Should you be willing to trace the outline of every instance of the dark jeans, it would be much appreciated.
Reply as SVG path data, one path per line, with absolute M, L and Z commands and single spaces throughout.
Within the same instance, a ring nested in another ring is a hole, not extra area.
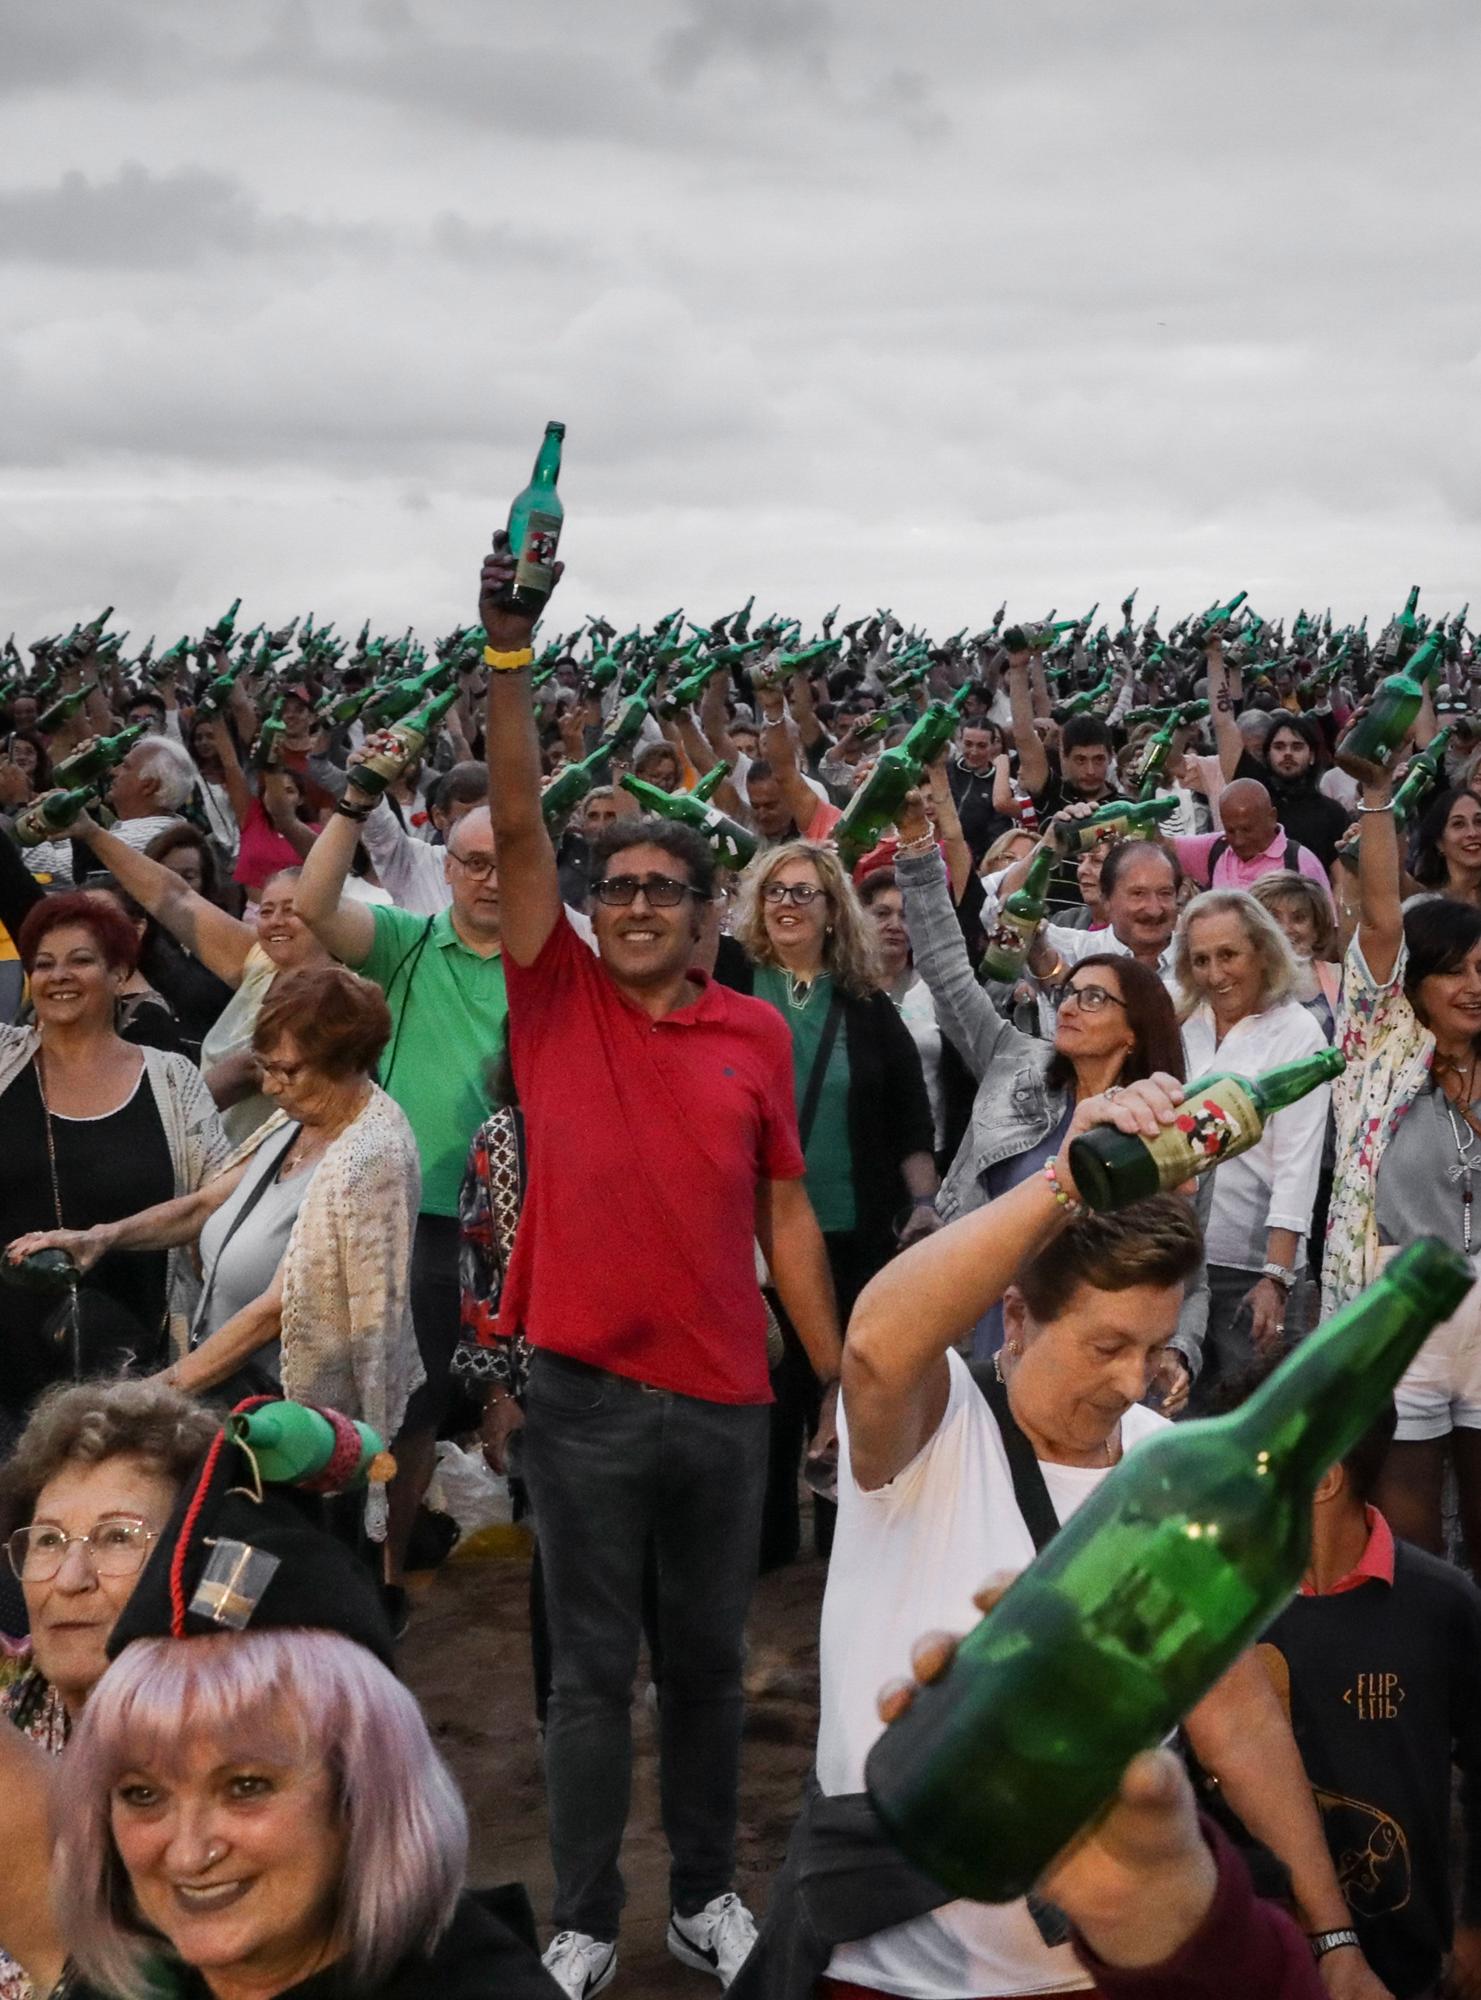
M 415 1336 L 426 1379 L 410 1397 L 402 1425 L 403 1433 L 438 1429 L 447 1410 L 451 1392 L 451 1363 L 460 1335 L 460 1302 L 458 1268 L 459 1220 L 423 1212 L 418 1216 L 413 1243 L 410 1278 L 410 1297 Z
M 1251 1312 L 1243 1302 L 1261 1275 L 1254 1270 L 1210 1264 L 1208 1268 L 1209 1294 L 1208 1320 L 1199 1374 L 1190 1396 L 1189 1415 L 1202 1416 L 1221 1406 L 1221 1391 L 1252 1368 L 1258 1359 L 1253 1345 Z M 1286 1327 L 1282 1351 L 1292 1346 L 1305 1330 L 1309 1288 L 1303 1280 L 1294 1287 L 1286 1302 Z
M 645 1555 L 652 1549 L 663 1672 L 659 1708 L 661 1812 L 671 1855 L 670 1897 L 680 1915 L 692 1915 L 733 1883 L 742 1700 L 743 1630 L 755 1577 L 768 1436 L 768 1407 L 720 1405 L 658 1390 L 539 1349 L 530 1366 L 522 1457 L 542 1556 L 554 1675 L 544 1746 L 557 1927 L 615 1941 L 624 1895 L 618 1859 L 629 1807 L 631 1776 L 630 1712 L 641 1630 Z
M 809 1360 L 776 1294 L 768 1294 L 783 1337 L 784 1355 L 772 1372 L 769 1460 L 761 1543 L 761 1569 L 763 1574 L 796 1561 L 801 1545 L 800 1471 L 805 1449 L 816 1427 L 823 1394 Z M 840 1327 L 846 1327 L 859 1293 L 887 1260 L 895 1245 L 869 1241 L 859 1232 L 825 1233 L 824 1241 L 835 1292 Z M 819 1557 L 830 1556 L 837 1511 L 835 1503 L 814 1497 L 814 1546 Z

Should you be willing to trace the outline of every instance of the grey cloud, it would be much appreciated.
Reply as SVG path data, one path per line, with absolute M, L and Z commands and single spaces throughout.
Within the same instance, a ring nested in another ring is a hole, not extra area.
M 174 69 L 179 47 L 172 33 L 113 0 L 68 0 L 64 5 L 16 6 L 7 11 L 4 35 L 4 60 L 0 64 L 0 97 L 18 97 L 35 91 L 72 88 L 95 79 L 106 79 L 113 90 L 157 85 L 163 72 Z
M 160 270 L 190 266 L 207 251 L 240 251 L 251 246 L 256 222 L 255 206 L 237 181 L 198 167 L 157 178 L 137 163 L 128 163 L 112 181 L 95 183 L 78 170 L 68 171 L 54 187 L 0 192 L 0 255 L 49 263 Z
M 685 0 L 685 20 L 664 37 L 659 48 L 659 73 L 667 83 L 687 84 L 713 65 L 739 59 L 765 76 L 778 70 L 794 72 L 813 84 L 827 79 L 829 44 L 833 29 L 832 11 L 819 0 Z
M 112 180 L 95 182 L 77 170 L 68 171 L 53 187 L 0 190 L 0 257 L 45 264 L 157 272 L 186 270 L 212 254 L 239 256 L 253 252 L 315 252 L 338 246 L 373 247 L 383 234 L 372 226 L 318 225 L 302 217 L 268 215 L 234 177 L 199 167 L 184 167 L 162 177 L 131 161 Z

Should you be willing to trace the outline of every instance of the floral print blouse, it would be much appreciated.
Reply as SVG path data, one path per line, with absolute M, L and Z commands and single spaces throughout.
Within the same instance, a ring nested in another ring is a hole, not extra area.
M 4 1661 L 0 1672 L 0 1727 L 16 1727 L 51 1754 L 61 1754 L 69 1732 L 68 1714 L 57 1692 L 23 1654 L 17 1659 Z M 19 1965 L 0 1949 L 0 2000 L 32 2000 L 33 1986 Z M 13 1680 L 5 1677 L 12 1669 L 16 1670 Z
M 1409 948 L 1401 943 L 1391 977 L 1381 984 L 1372 976 L 1355 935 L 1347 953 L 1334 1040 L 1347 1060 L 1347 1070 L 1332 1083 L 1332 1103 L 1336 1126 L 1336 1157 L 1323 1266 L 1322 1318 L 1346 1304 L 1378 1275 L 1380 1263 L 1377 1215 L 1377 1176 L 1380 1159 L 1407 1111 L 1428 1082 L 1435 1046 L 1433 1034 L 1421 1023 L 1403 989 Z

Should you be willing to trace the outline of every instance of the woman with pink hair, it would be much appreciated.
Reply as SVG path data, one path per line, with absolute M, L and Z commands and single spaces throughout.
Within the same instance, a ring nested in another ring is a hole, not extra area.
M 92 1692 L 64 1757 L 54 1761 L 50 1901 L 16 1914 L 8 1944 L 41 1993 L 92 2000 L 426 2000 L 554 2000 L 557 1991 L 526 1940 L 466 1889 L 467 1824 L 464 1806 L 413 1697 L 393 1675 L 391 1631 L 371 1572 L 317 1524 L 315 1500 L 275 1484 L 255 1450 L 251 1425 L 265 1415 L 289 1430 L 312 1421 L 333 1438 L 322 1464 L 342 1487 L 380 1439 L 340 1417 L 290 1404 L 242 1405 L 213 1443 L 158 1539 L 107 1645 L 113 1662 Z

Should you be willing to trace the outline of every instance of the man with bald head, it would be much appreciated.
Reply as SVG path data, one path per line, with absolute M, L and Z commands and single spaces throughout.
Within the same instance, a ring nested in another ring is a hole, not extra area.
M 1219 798 L 1223 833 L 1173 839 L 1171 844 L 1185 873 L 1199 886 L 1248 890 L 1261 876 L 1282 871 L 1297 871 L 1320 885 L 1331 900 L 1327 874 L 1316 854 L 1285 835 L 1267 786 L 1253 778 L 1240 778 L 1227 786 Z
M 499 881 L 489 809 L 476 805 L 450 826 L 441 860 L 449 901 L 432 915 L 352 900 L 342 894 L 360 831 L 375 799 L 357 787 L 353 768 L 346 789 L 305 861 L 295 894 L 295 910 L 333 956 L 383 988 L 393 1019 L 392 1037 L 380 1067 L 380 1084 L 405 1112 L 418 1142 L 423 1187 L 411 1271 L 411 1312 L 427 1381 L 415 1392 L 395 1448 L 398 1471 L 390 1490 L 390 1551 L 394 1577 L 399 1574 L 415 1511 L 433 1468 L 437 1427 L 448 1402 L 451 1359 L 459 1337 L 458 1198 L 469 1142 L 488 1112 L 486 1069 L 504 1043 L 507 1003 L 501 947 Z

